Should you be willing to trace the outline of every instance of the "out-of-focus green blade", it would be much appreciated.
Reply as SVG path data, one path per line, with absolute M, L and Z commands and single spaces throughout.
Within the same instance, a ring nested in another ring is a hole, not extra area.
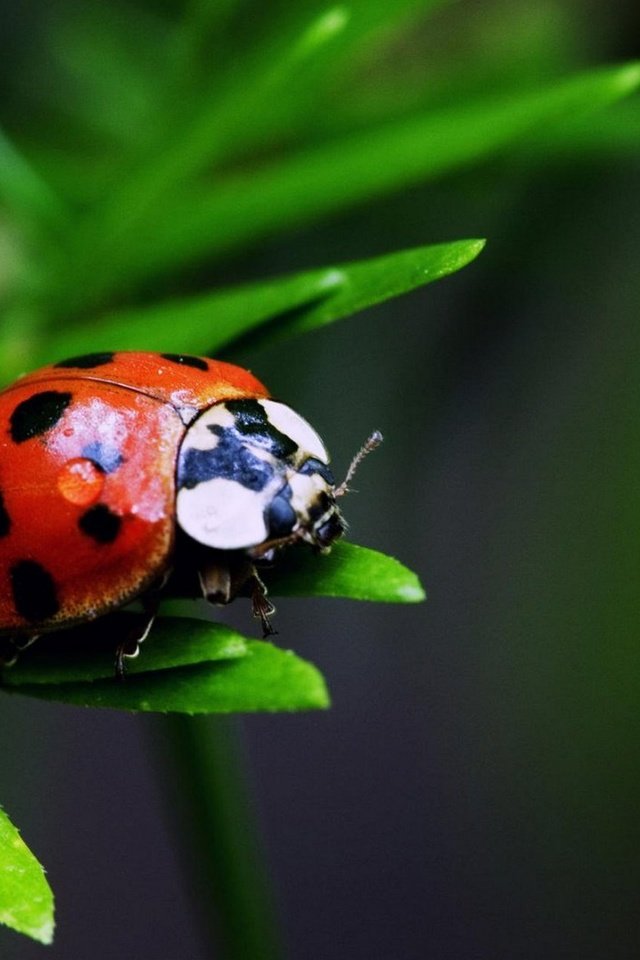
M 415 183 L 438 177 L 483 160 L 538 130 L 592 112 L 634 91 L 640 83 L 640 65 L 631 65 L 593 71 L 528 92 L 482 100 L 383 125 L 247 172 L 175 196 L 151 217 L 143 239 L 118 265 L 119 279 L 136 280 L 177 264 L 246 246 L 267 235 L 317 219 Z

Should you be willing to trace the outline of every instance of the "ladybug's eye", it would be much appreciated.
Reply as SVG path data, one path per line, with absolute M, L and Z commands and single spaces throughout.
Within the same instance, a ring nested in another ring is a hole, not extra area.
M 316 544 L 322 548 L 328 547 L 345 532 L 345 526 L 341 516 L 337 510 L 333 513 L 314 531 L 314 537 Z
M 288 483 L 272 500 L 266 517 L 269 529 L 269 539 L 280 539 L 290 535 L 297 521 L 297 515 L 291 504 L 292 491 L 291 487 Z

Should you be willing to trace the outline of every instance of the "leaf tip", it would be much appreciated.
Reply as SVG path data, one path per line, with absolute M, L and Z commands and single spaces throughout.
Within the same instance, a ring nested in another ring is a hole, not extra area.
M 397 595 L 399 601 L 407 603 L 419 603 L 427 600 L 427 593 L 416 576 L 415 582 L 405 582 L 398 588 Z
M 31 937 L 46 946 L 52 945 L 54 938 L 55 922 L 52 916 L 38 928 L 31 931 Z
M 485 247 L 487 242 L 485 238 L 472 238 L 472 239 L 461 241 L 458 246 L 459 258 L 457 263 L 460 267 L 473 261 Z

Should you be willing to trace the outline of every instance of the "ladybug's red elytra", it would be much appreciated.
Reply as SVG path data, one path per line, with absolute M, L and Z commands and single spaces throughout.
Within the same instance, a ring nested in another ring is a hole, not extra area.
M 25 376 L 0 393 L 0 634 L 5 640 L 4 659 L 42 633 L 93 620 L 138 598 L 144 602 L 140 628 L 119 645 L 116 670 L 122 674 L 122 657 L 134 655 L 153 622 L 162 586 L 172 569 L 178 538 L 189 546 L 180 553 L 199 575 L 204 596 L 217 603 L 228 603 L 241 589 L 248 590 L 266 634 L 273 609 L 254 563 L 272 559 L 277 549 L 301 539 L 324 551 L 345 531 L 336 498 L 346 491 L 352 469 L 343 484 L 336 486 L 323 442 L 310 425 L 289 407 L 271 398 L 267 389 L 248 371 L 228 363 L 195 356 L 138 352 L 103 352 L 65 360 Z M 376 434 L 362 452 L 379 441 Z

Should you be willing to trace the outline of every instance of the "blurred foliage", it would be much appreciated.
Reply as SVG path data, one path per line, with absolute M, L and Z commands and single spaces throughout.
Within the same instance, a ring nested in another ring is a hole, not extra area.
M 58 0 L 43 10 L 29 8 L 15 14 L 24 42 L 4 59 L 4 131 L 0 140 L 1 247 L 0 291 L 4 305 L 0 345 L 0 363 L 5 381 L 43 357 L 58 356 L 58 342 L 90 347 L 100 335 L 102 317 L 118 308 L 153 304 L 153 310 L 122 314 L 128 342 L 156 344 L 175 336 L 174 314 L 158 302 L 158 292 L 175 295 L 208 288 L 214 262 L 282 232 L 418 182 L 443 176 L 519 144 L 541 142 L 545 150 L 570 148 L 574 123 L 576 145 L 584 149 L 585 116 L 638 87 L 637 66 L 593 70 L 566 78 L 566 68 L 576 59 L 568 14 L 555 4 L 497 6 L 470 14 L 437 0 L 406 0 L 393 4 L 364 0 L 331 7 L 313 0 L 298 4 L 229 2 L 79 4 Z M 203 349 L 206 326 L 218 351 L 234 338 L 233 328 L 214 299 L 203 311 L 201 326 L 185 330 L 182 350 Z M 615 118 L 619 138 L 635 136 L 635 114 Z M 299 288 L 278 310 L 299 309 L 305 298 Z M 117 336 L 122 328 L 109 317 L 104 334 Z

